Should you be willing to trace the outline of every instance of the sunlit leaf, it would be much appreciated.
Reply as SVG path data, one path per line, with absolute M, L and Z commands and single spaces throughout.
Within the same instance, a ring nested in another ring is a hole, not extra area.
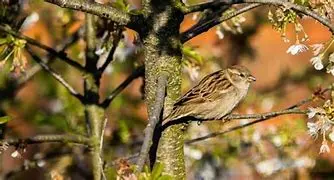
M 4 124 L 10 121 L 11 120 L 13 119 L 9 116 L 2 116 L 4 117 L 0 117 L 0 124 Z
M 163 168 L 164 168 L 162 163 L 156 163 L 152 171 L 152 175 L 151 175 L 153 180 L 158 179 L 158 178 L 161 174 L 163 170 Z

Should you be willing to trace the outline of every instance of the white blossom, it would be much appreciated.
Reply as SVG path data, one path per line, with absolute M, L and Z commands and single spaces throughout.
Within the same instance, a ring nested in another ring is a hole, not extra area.
M 332 74 L 334 77 L 334 65 L 333 64 L 329 64 L 326 69 L 326 72 Z
M 199 18 L 198 17 L 199 13 L 194 13 L 192 17 L 192 20 L 195 21 Z
M 299 43 L 297 43 L 295 44 L 291 46 L 290 46 L 286 52 L 287 53 L 291 53 L 289 54 L 295 55 L 299 53 L 304 52 L 308 50 L 308 47 L 306 45 Z
M 313 51 L 313 55 L 317 56 L 318 55 L 320 54 L 321 50 L 323 50 L 324 46 L 323 44 L 312 44 L 314 45 L 310 45 Z
M 302 157 L 301 157 L 297 159 L 294 161 L 294 165 L 297 167 L 314 167 L 315 163 L 315 160 L 309 157 L 304 156 Z
M 8 149 L 9 145 L 7 142 L 1 142 L 0 145 L 0 154 L 4 151 L 6 151 Z
M 329 135 L 330 140 L 334 142 L 334 131 L 332 131 Z
M 21 156 L 21 155 L 18 150 L 15 150 L 12 154 L 11 152 L 11 157 L 16 158 L 20 158 Z
M 314 66 L 316 70 L 320 70 L 324 68 L 323 64 L 322 63 L 322 57 L 320 56 L 314 56 L 316 57 L 312 57 L 310 61 L 311 61 L 312 65 Z
M 224 34 L 220 29 L 216 29 L 216 32 L 215 32 L 220 40 L 224 38 Z
M 99 56 L 100 56 L 107 50 L 105 49 L 107 48 L 104 47 L 96 49 L 95 54 Z
M 278 146 L 282 146 L 282 140 L 280 136 L 276 136 L 272 139 L 272 143 L 273 142 L 275 146 L 280 147 Z
M 309 134 L 313 137 L 317 137 L 318 135 L 318 133 L 321 127 L 320 127 L 318 123 L 314 123 L 308 122 L 307 125 Z
M 283 163 L 280 159 L 274 158 L 273 159 L 265 160 L 261 162 L 259 162 L 256 166 L 256 170 L 261 173 L 265 175 L 270 175 L 279 170 L 283 168 L 284 167 Z
M 308 110 L 307 114 L 309 119 L 313 118 L 317 113 L 325 113 L 324 109 L 318 107 L 314 108 L 313 107 L 309 107 Z
M 199 69 L 201 69 L 197 66 L 193 67 L 195 66 L 186 66 L 184 69 L 185 72 L 189 74 L 190 78 L 192 81 L 196 81 L 199 77 Z
M 326 140 L 325 139 L 322 143 L 322 145 L 321 145 L 319 154 L 324 153 L 329 153 L 330 151 L 330 149 Z
M 329 56 L 329 62 L 334 63 L 334 53 L 331 53 Z

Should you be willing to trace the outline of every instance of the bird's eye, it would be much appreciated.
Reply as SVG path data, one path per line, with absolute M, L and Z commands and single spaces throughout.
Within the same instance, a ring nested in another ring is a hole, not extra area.
M 241 77 L 245 77 L 245 74 L 241 73 L 240 75 Z

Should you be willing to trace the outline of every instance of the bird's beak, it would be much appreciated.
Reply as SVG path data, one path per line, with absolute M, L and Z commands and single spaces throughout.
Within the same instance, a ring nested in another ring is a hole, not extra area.
M 251 75 L 246 79 L 250 82 L 256 81 L 256 78 L 254 76 Z

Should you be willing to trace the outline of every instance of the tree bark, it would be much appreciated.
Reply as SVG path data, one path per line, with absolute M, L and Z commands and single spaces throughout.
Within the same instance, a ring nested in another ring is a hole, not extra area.
M 183 14 L 171 5 L 169 1 L 165 1 L 154 4 L 156 2 L 151 2 L 152 10 L 147 22 L 148 27 L 148 31 L 140 34 L 143 36 L 145 59 L 145 93 L 149 116 L 153 111 L 154 101 L 157 88 L 156 83 L 157 77 L 163 70 L 169 74 L 166 99 L 165 98 L 164 114 L 166 115 L 170 112 L 172 105 L 180 95 L 181 79 L 181 60 L 182 56 L 181 49 L 181 44 L 179 38 L 179 27 L 183 19 Z M 164 166 L 164 173 L 168 174 L 174 177 L 174 179 L 185 179 L 185 169 L 183 148 L 184 138 L 181 125 L 176 125 L 168 128 L 162 132 L 158 147 L 156 154 L 156 162 L 161 162 Z M 153 143 L 158 143 L 155 139 Z

